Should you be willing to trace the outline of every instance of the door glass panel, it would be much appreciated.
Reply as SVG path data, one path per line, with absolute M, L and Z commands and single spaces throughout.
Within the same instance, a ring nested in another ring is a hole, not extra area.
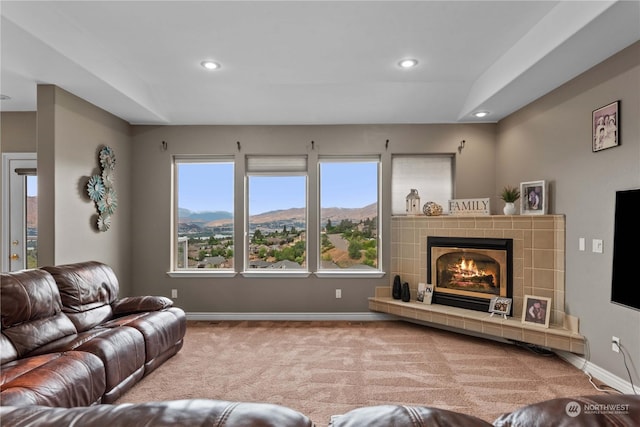
M 26 268 L 36 268 L 38 265 L 37 261 L 38 233 L 37 210 L 38 203 L 37 190 L 37 176 L 26 176 L 26 200 L 25 207 L 26 213 L 25 217 L 26 221 Z

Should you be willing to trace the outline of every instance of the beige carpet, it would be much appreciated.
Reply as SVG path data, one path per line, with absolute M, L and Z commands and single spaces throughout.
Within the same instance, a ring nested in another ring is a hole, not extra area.
M 327 426 L 331 416 L 362 406 L 396 403 L 439 407 L 474 415 L 491 422 L 501 414 L 526 404 L 556 397 L 599 394 L 582 372 L 556 356 L 540 356 L 520 347 L 403 322 L 189 322 L 184 347 L 179 353 L 145 378 L 116 403 L 136 403 L 148 401 L 201 398 L 274 403 L 290 407 L 306 414 L 319 426 Z

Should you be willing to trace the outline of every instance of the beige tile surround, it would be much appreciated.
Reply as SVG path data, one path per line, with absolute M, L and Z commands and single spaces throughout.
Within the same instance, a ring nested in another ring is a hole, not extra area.
M 485 216 L 393 217 L 391 235 L 391 281 L 397 274 L 410 285 L 412 297 L 416 295 L 417 283 L 427 281 L 427 236 L 513 238 L 513 318 L 506 319 L 491 317 L 486 313 L 439 305 L 427 305 L 415 302 L 404 303 L 390 298 L 390 286 L 376 290 L 376 296 L 370 299 L 369 305 L 370 309 L 487 334 L 584 354 L 584 339 L 578 332 L 578 319 L 564 313 L 565 297 L 565 217 L 561 215 L 522 216 L 501 216 Z M 524 325 L 520 322 L 524 295 L 532 295 L 552 298 L 551 328 L 545 328 L 535 325 Z

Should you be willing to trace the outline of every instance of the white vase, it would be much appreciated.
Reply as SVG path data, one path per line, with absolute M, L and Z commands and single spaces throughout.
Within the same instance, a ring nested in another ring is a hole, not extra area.
M 511 202 L 506 202 L 504 207 L 503 210 L 504 214 L 507 215 L 513 215 L 517 212 L 516 211 L 515 203 Z

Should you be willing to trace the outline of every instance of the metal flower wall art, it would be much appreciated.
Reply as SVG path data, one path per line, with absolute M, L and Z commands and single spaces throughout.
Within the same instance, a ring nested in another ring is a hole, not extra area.
M 107 231 L 111 225 L 111 217 L 114 213 L 117 207 L 117 196 L 114 185 L 115 178 L 114 171 L 116 163 L 115 155 L 111 147 L 105 146 L 100 151 L 99 158 L 101 174 L 91 176 L 87 185 L 87 192 L 90 199 L 95 203 L 98 213 L 97 227 L 99 231 Z

